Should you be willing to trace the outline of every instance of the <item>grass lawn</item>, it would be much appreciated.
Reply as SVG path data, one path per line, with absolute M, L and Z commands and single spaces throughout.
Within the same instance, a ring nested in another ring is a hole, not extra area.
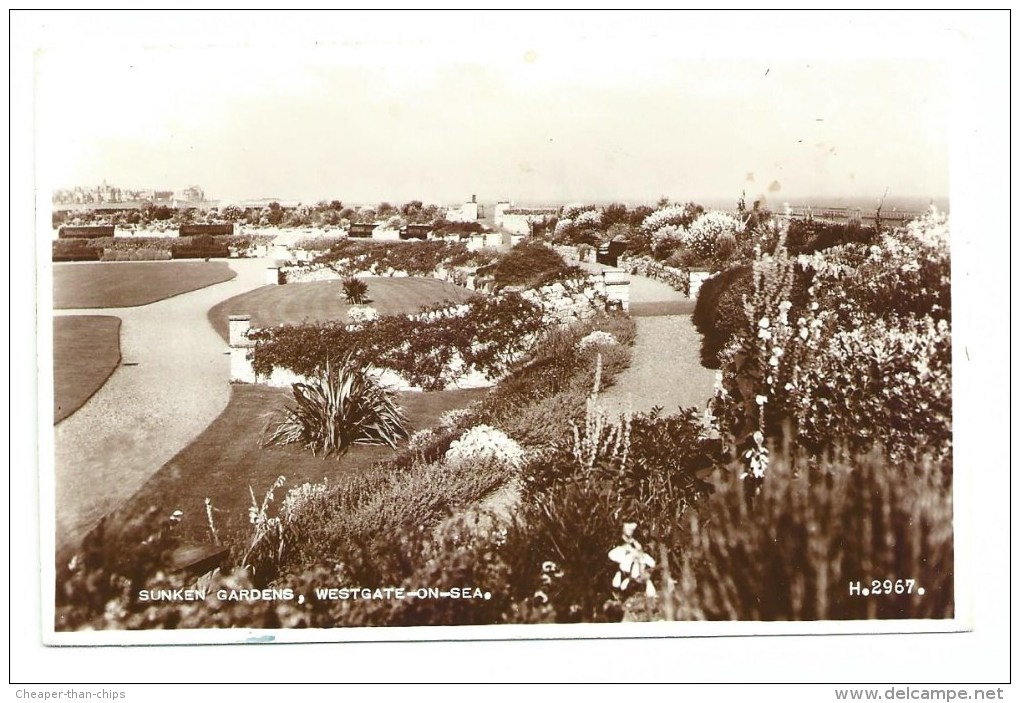
M 54 309 L 131 307 L 143 305 L 232 279 L 237 275 L 225 262 L 118 262 L 58 264 L 53 269 Z
M 205 497 L 212 499 L 215 523 L 222 539 L 240 529 L 248 530 L 249 485 L 261 503 L 266 491 L 279 476 L 285 476 L 287 481 L 282 491 L 277 491 L 272 514 L 276 512 L 288 489 L 306 482 L 319 482 L 326 478 L 333 484 L 356 472 L 360 473 L 371 470 L 372 465 L 393 453 L 388 447 L 356 446 L 340 459 L 317 457 L 296 445 L 262 449 L 257 444 L 267 416 L 291 401 L 291 390 L 252 385 L 234 385 L 229 406 L 196 440 L 160 469 L 120 511 L 124 515 L 140 514 L 151 506 L 157 506 L 162 514 L 169 515 L 178 508 L 184 512 L 182 527 L 186 538 L 206 542 L 210 540 L 205 513 Z M 463 407 L 484 397 L 488 388 L 424 393 L 399 393 L 399 402 L 408 417 L 411 431 L 437 426 L 440 416 L 447 410 Z
M 121 359 L 119 334 L 121 319 L 111 316 L 60 316 L 53 319 L 54 403 L 54 423 L 58 423 L 78 409 L 103 385 L 119 364 Z
M 291 283 L 280 286 L 267 286 L 233 297 L 211 308 L 208 314 L 210 322 L 223 339 L 228 341 L 228 316 L 236 314 L 251 314 L 253 328 L 308 322 L 341 321 L 346 323 L 349 306 L 343 299 L 341 280 Z M 448 301 L 458 303 L 468 300 L 475 293 L 449 283 L 428 278 L 399 278 L 379 277 L 364 279 L 368 285 L 369 305 L 377 309 L 382 316 L 417 312 L 422 306 Z

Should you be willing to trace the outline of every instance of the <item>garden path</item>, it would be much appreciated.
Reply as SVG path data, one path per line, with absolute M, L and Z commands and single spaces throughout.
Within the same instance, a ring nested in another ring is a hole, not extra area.
M 692 406 L 703 409 L 713 394 L 716 372 L 701 365 L 700 358 L 701 337 L 690 318 L 695 302 L 662 282 L 642 276 L 630 275 L 630 312 L 636 322 L 636 337 L 630 366 L 616 377 L 615 384 L 602 394 L 601 400 L 612 417 L 627 411 L 646 412 L 659 405 L 668 414 L 676 412 L 678 408 Z M 606 267 L 598 264 L 582 264 L 586 269 L 596 271 Z
M 54 311 L 55 315 L 112 315 L 121 318 L 121 363 L 100 390 L 76 412 L 54 427 L 56 546 L 58 550 L 81 539 L 103 517 L 133 495 L 149 477 L 200 434 L 226 407 L 230 396 L 228 347 L 206 319 L 207 310 L 218 302 L 264 285 L 266 259 L 238 259 L 227 262 L 238 275 L 231 280 L 139 307 L 65 310 Z

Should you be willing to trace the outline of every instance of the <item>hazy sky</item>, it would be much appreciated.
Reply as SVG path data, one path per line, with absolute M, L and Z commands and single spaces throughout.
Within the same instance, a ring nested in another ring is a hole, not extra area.
M 892 196 L 942 197 L 949 194 L 948 77 L 945 64 L 931 56 L 852 55 L 810 47 L 803 57 L 748 30 L 755 41 L 744 41 L 728 19 L 671 14 L 639 31 L 609 22 L 570 31 L 526 33 L 527 23 L 474 20 L 468 37 L 451 17 L 423 17 L 416 37 L 378 30 L 336 43 L 256 43 L 220 47 L 178 46 L 145 49 L 101 43 L 74 51 L 47 49 L 36 56 L 40 172 L 53 187 L 108 182 L 123 187 L 178 188 L 194 182 L 213 199 L 272 197 L 310 201 L 334 197 L 350 202 L 407 201 L 458 202 L 475 193 L 484 201 L 507 197 L 518 201 L 625 200 L 736 198 L 743 189 L 777 203 L 810 195 L 878 198 L 887 188 Z M 866 29 L 849 25 L 841 42 Z

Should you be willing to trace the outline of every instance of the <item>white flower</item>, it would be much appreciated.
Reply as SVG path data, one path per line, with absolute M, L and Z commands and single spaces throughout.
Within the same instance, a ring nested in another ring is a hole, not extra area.
M 756 402 L 759 406 L 764 405 L 767 401 L 768 400 L 766 396 L 762 395 L 757 395 L 756 398 Z
M 577 342 L 577 347 L 580 351 L 591 347 L 606 346 L 618 343 L 613 335 L 607 332 L 599 330 L 595 330 Z
M 655 567 L 655 560 L 649 555 L 629 544 L 624 544 L 616 547 L 609 552 L 607 557 L 619 565 L 619 570 L 615 576 L 613 582 L 614 587 L 625 590 L 630 580 L 639 578 L 645 569 Z
M 763 329 L 768 329 L 770 325 L 770 321 L 768 317 L 764 317 L 758 322 L 758 326 Z
M 513 440 L 500 430 L 486 425 L 478 425 L 465 432 L 460 438 L 452 442 L 445 456 L 446 462 L 457 462 L 487 460 L 493 460 L 506 463 L 515 468 L 520 468 L 524 461 L 524 450 Z

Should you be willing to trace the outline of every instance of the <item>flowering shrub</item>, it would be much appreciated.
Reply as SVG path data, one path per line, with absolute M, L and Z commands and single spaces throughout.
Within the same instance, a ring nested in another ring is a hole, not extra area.
M 577 227 L 598 228 L 602 222 L 602 213 L 598 210 L 593 209 L 586 210 L 576 215 L 573 219 L 574 225 Z
M 713 408 L 721 427 L 747 461 L 753 476 L 764 476 L 768 461 L 762 438 L 780 436 L 788 428 L 799 443 L 818 453 L 838 443 L 858 451 L 879 443 L 893 462 L 906 460 L 928 451 L 946 457 L 951 450 L 951 343 L 948 317 L 949 267 L 943 219 L 935 215 L 915 226 L 883 237 L 881 244 L 869 246 L 850 244 L 794 259 L 779 247 L 774 256 L 762 255 L 753 264 L 753 289 L 744 307 L 744 322 L 721 357 L 723 364 Z M 802 301 L 800 291 L 810 279 Z
M 378 310 L 369 306 L 357 305 L 349 308 L 348 313 L 348 321 L 352 324 L 357 325 L 375 320 L 380 317 Z
M 474 408 L 460 408 L 446 411 L 440 416 L 439 427 L 447 430 L 456 429 L 463 422 L 474 416 L 475 412 Z
M 430 274 L 455 257 L 468 255 L 466 246 L 460 242 L 431 241 L 380 242 L 343 239 L 314 259 L 311 265 L 326 264 L 342 275 L 351 275 L 361 272 L 373 272 L 389 269 L 406 272 L 411 275 L 423 275 Z
M 641 229 L 645 236 L 650 238 L 651 253 L 659 260 L 669 257 L 684 241 L 686 229 L 703 211 L 703 207 L 690 203 L 682 205 L 666 205 L 646 216 L 641 224 Z
M 281 509 L 281 514 L 286 522 L 291 523 L 298 519 L 302 514 L 322 502 L 328 494 L 329 488 L 328 479 L 324 478 L 322 482 L 313 484 L 308 482 L 290 489 L 284 498 Z
M 383 316 L 354 328 L 335 322 L 289 325 L 252 331 L 249 336 L 256 343 L 251 353 L 253 368 L 258 375 L 268 376 L 275 367 L 286 368 L 304 376 L 314 376 L 331 359 L 348 352 L 378 367 L 395 371 L 412 383 L 428 390 L 442 389 L 461 375 L 465 369 L 475 369 L 491 377 L 502 376 L 527 349 L 543 326 L 541 309 L 515 292 L 496 296 L 475 298 L 459 308 L 457 314 L 440 314 L 435 310 L 412 316 Z
M 739 223 L 734 217 L 723 212 L 713 211 L 702 214 L 687 227 L 679 233 L 679 237 L 686 250 L 696 257 L 707 260 L 716 255 L 718 239 L 723 236 L 733 236 L 737 232 Z
M 672 226 L 677 229 L 688 227 L 703 211 L 703 207 L 691 203 L 679 205 L 666 205 L 649 214 L 642 222 L 641 229 L 651 234 L 666 226 Z
M 501 431 L 484 424 L 473 427 L 456 440 L 452 442 L 445 456 L 446 462 L 459 463 L 466 463 L 478 461 L 494 461 L 504 463 L 514 468 L 520 468 L 524 460 L 524 451 L 520 446 Z
M 578 341 L 577 346 L 579 350 L 616 344 L 617 340 L 610 333 L 600 330 L 595 330 L 590 333 Z

